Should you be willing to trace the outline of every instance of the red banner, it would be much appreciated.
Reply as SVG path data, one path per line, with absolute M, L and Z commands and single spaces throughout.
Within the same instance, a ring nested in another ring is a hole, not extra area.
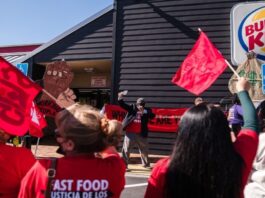
M 157 114 L 156 115 L 155 119 L 150 120 L 148 126 L 150 131 L 155 132 L 176 132 L 178 127 L 178 123 L 180 119 L 180 118 L 187 109 L 188 108 L 168 109 L 156 108 L 152 108 L 153 113 Z M 115 119 L 121 121 L 122 121 L 126 114 L 126 111 L 121 108 L 120 106 L 116 105 L 106 105 L 105 107 L 107 119 Z

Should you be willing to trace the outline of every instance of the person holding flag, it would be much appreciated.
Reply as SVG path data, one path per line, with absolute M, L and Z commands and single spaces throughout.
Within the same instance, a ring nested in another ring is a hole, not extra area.
M 0 183 L 0 197 L 5 198 L 17 198 L 20 186 L 20 182 L 27 172 L 35 162 L 35 159 L 31 151 L 25 148 L 19 147 L 13 147 L 6 144 L 8 139 L 9 139 L 13 136 L 22 136 L 29 130 L 29 126 L 31 121 L 30 110 L 33 100 L 41 89 L 40 87 L 25 76 L 17 69 L 1 57 L 0 58 L 0 168 L 1 172 Z
M 230 128 L 226 117 L 220 109 L 212 105 L 208 105 L 203 103 L 193 107 L 184 113 L 180 122 L 178 133 L 173 151 L 170 157 L 158 161 L 153 170 L 148 182 L 145 198 L 180 197 L 190 198 L 219 197 L 229 197 L 238 198 L 243 197 L 243 190 L 248 178 L 257 149 L 258 143 L 258 122 L 255 108 L 249 96 L 248 91 L 250 87 L 249 82 L 244 78 L 240 78 L 237 83 L 237 93 L 242 105 L 244 120 L 244 125 L 235 142 L 231 142 L 230 132 Z
M 264 198 L 265 196 L 265 179 L 264 181 L 265 175 L 265 100 L 263 100 L 258 106 L 256 111 L 258 116 L 259 122 L 260 135 L 259 136 L 259 143 L 257 152 L 248 181 L 248 182 L 244 190 L 244 194 L 245 198 Z

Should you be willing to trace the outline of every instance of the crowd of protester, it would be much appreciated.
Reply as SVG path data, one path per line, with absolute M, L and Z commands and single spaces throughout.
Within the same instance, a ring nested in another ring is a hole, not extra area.
M 204 102 L 202 98 L 197 98 L 193 106 L 186 111 L 180 121 L 174 147 L 171 155 L 158 161 L 153 168 L 144 197 L 149 198 L 177 197 L 188 198 L 202 198 L 206 197 L 215 198 L 254 198 L 265 197 L 265 164 L 265 137 L 263 133 L 265 128 L 265 101 L 261 103 L 256 110 L 249 96 L 248 91 L 250 86 L 248 81 L 244 78 L 240 78 L 237 83 L 237 95 L 242 111 L 243 122 L 240 123 L 240 128 L 231 128 L 228 118 L 218 106 Z M 107 119 L 100 111 L 90 106 L 76 103 L 58 113 L 55 118 L 56 126 L 55 137 L 64 158 L 35 159 L 30 150 L 22 147 L 13 147 L 6 144 L 10 137 L 17 134 L 11 134 L 7 131 L 0 130 L 0 166 L 1 170 L 0 185 L 0 197 L 7 198 L 77 197 L 120 197 L 125 185 L 125 175 L 128 159 L 123 159 L 115 149 L 121 140 L 123 126 L 119 121 Z M 138 116 L 137 111 L 142 111 L 141 115 L 149 115 L 150 119 L 155 116 L 148 109 L 144 111 L 144 99 L 138 99 L 134 113 Z M 231 139 L 231 130 L 237 130 L 235 139 Z M 148 161 L 144 161 L 143 165 L 150 165 Z

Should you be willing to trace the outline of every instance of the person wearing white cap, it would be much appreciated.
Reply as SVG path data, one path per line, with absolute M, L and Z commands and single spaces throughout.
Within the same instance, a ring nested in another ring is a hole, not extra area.
M 120 92 L 118 95 L 118 102 L 121 107 L 127 111 L 127 113 L 122 123 L 123 124 L 123 128 L 126 132 L 123 145 L 122 152 L 122 156 L 128 168 L 128 165 L 130 156 L 130 152 L 134 145 L 137 145 L 139 149 L 141 156 L 142 163 L 145 168 L 149 168 L 150 164 L 148 156 L 148 143 L 147 139 L 148 135 L 148 121 L 153 118 L 155 117 L 155 115 L 150 108 L 145 107 L 145 102 L 144 98 L 138 98 L 136 102 L 136 104 L 128 104 L 123 101 L 124 92 Z

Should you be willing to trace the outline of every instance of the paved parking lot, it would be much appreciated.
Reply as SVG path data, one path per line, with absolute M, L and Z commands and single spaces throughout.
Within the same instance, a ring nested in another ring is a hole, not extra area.
M 126 173 L 126 184 L 124 189 L 121 195 L 121 198 L 140 198 L 144 197 L 145 192 L 146 190 L 148 177 L 150 176 L 146 175 L 140 175 L 128 173 Z

